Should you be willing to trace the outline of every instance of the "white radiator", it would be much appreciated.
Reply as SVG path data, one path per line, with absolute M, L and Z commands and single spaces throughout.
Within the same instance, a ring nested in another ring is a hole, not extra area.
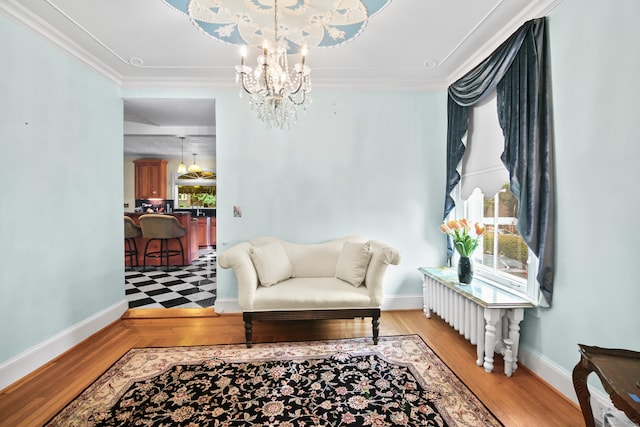
M 483 341 L 484 337 L 484 309 L 473 301 L 454 291 L 448 287 L 429 277 L 425 277 L 425 302 L 424 309 L 425 315 L 429 318 L 432 311 L 439 315 L 445 321 L 474 345 L 478 345 L 478 335 L 481 335 L 480 339 Z
M 495 352 L 503 354 L 505 361 L 505 375 L 510 376 L 517 367 L 516 357 L 518 344 L 509 339 L 502 340 L 502 337 L 509 337 L 509 321 L 505 317 L 508 312 L 507 310 L 497 310 L 498 314 L 494 320 L 495 331 L 492 324 L 488 329 L 485 317 L 485 307 L 481 306 L 481 301 L 474 300 L 472 296 L 464 295 L 448 286 L 424 274 L 424 313 L 428 319 L 433 311 L 472 344 L 477 346 L 477 356 L 476 365 L 483 366 L 489 371 L 493 369 L 493 355 L 489 356 L 489 368 L 487 364 L 487 358 L 485 352 L 485 333 L 491 329 L 490 338 L 493 342 Z M 497 311 L 492 310 L 492 315 Z M 515 348 L 511 347 L 515 344 Z

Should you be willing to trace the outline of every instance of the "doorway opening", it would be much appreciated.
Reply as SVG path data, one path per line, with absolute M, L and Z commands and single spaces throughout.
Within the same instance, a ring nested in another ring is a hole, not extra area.
M 177 240 L 170 241 L 171 249 L 180 249 L 178 243 L 182 244 L 182 254 L 160 264 L 160 259 L 144 258 L 145 248 L 152 250 L 161 244 L 142 235 L 136 238 L 138 253 L 136 260 L 125 259 L 124 286 L 130 309 L 169 308 L 192 308 L 197 309 L 213 307 L 216 297 L 216 195 L 217 191 L 216 168 L 216 123 L 214 99 L 190 99 L 128 98 L 123 100 L 124 110 L 124 192 L 124 215 L 131 217 L 138 225 L 141 215 L 158 214 L 174 216 L 184 229 L 184 235 Z M 189 166 L 189 171 L 185 174 L 183 166 Z

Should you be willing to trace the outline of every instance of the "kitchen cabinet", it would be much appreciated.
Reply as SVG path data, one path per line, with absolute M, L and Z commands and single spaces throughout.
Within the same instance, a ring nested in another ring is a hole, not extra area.
M 206 247 L 210 245 L 210 236 L 209 232 L 210 222 L 210 218 L 206 217 L 200 217 L 197 219 L 198 223 L 198 245 L 201 247 Z
M 198 243 L 200 247 L 207 247 L 216 245 L 216 217 L 198 217 Z
M 167 161 L 154 159 L 141 159 L 134 160 L 135 168 L 135 199 L 166 199 L 167 190 L 166 177 Z

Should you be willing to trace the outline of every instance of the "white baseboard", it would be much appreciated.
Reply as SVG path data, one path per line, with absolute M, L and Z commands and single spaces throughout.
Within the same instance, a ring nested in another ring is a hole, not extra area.
M 385 295 L 381 310 L 385 311 L 400 310 L 405 310 L 422 309 L 424 303 L 423 294 L 416 294 L 418 295 L 394 296 L 386 296 Z
M 525 346 L 520 346 L 518 354 L 519 362 L 565 396 L 576 404 L 579 404 L 573 385 L 572 374 L 552 361 L 536 352 L 532 351 Z M 612 404 L 608 396 L 603 392 L 588 385 L 591 396 L 591 402 L 594 418 L 599 426 L 601 423 L 603 411 L 612 408 Z M 577 357 L 576 364 L 579 359 L 579 354 L 576 352 Z
M 119 319 L 128 308 L 128 303 L 126 299 L 97 313 L 89 317 L 52 337 L 0 364 L 0 391 L 16 381 L 37 369 L 100 330 Z
M 214 309 L 216 313 L 220 314 L 225 313 L 242 313 L 242 309 L 239 305 L 237 299 L 224 299 L 216 298 L 214 305 Z
M 518 352 L 518 361 L 525 366 L 531 371 L 540 377 L 557 390 L 575 403 L 578 403 L 573 386 L 571 374 L 561 367 L 552 361 L 536 352 L 532 351 L 525 346 L 521 345 Z

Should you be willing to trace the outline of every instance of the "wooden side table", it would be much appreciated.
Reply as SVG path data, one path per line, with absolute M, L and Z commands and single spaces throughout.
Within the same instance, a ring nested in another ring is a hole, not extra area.
M 592 371 L 596 373 L 610 397 L 614 406 L 625 413 L 630 420 L 640 425 L 640 353 L 635 351 L 616 349 L 609 349 L 578 344 L 581 352 L 581 359 L 573 369 L 573 383 L 587 427 L 595 427 L 594 419 L 590 402 L 590 395 L 587 385 L 587 378 Z

